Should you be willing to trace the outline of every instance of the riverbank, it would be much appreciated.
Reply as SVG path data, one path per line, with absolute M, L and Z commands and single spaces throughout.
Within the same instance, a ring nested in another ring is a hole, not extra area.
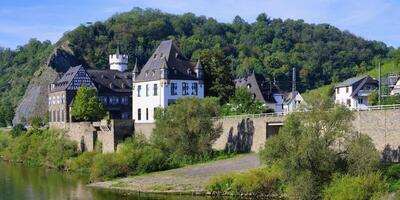
M 114 181 L 96 182 L 88 185 L 89 187 L 110 190 L 126 192 L 164 194 L 191 195 L 205 195 L 209 194 L 205 188 L 211 177 L 222 174 L 233 172 L 238 172 L 261 167 L 261 162 L 256 154 L 247 154 L 239 157 L 222 160 L 206 163 L 188 166 L 183 168 L 169 170 L 160 172 L 156 172 L 143 175 L 113 180 Z

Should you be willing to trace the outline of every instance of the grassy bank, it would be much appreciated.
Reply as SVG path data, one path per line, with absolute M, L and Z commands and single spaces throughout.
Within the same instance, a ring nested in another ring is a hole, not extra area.
M 217 151 L 212 151 L 208 153 L 192 157 L 182 157 L 178 158 L 173 155 L 168 155 L 156 147 L 139 135 L 134 138 L 128 138 L 122 145 L 118 153 L 101 154 L 97 151 L 93 152 L 80 152 L 77 147 L 77 144 L 68 140 L 64 135 L 63 130 L 47 129 L 43 130 L 39 129 L 33 129 L 21 132 L 16 137 L 10 132 L 0 131 L 0 155 L 3 160 L 22 163 L 33 166 L 40 166 L 62 170 L 82 173 L 90 176 L 92 181 L 96 181 L 109 180 L 114 178 L 147 173 L 157 171 L 181 167 L 191 164 L 205 162 L 232 157 L 235 155 Z

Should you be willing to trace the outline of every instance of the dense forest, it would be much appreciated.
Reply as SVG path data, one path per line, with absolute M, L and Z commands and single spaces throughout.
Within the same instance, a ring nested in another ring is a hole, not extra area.
M 23 95 L 32 76 L 46 60 L 54 47 L 66 42 L 70 43 L 75 55 L 89 67 L 103 69 L 108 68 L 108 55 L 116 50 L 118 45 L 122 52 L 128 54 L 131 60 L 128 68 L 133 69 L 133 60 L 137 57 L 139 65 L 143 65 L 162 39 L 175 39 L 184 55 L 190 59 L 195 60 L 211 53 L 216 58 L 225 59 L 216 63 L 223 63 L 227 65 L 232 73 L 225 75 L 238 77 L 254 71 L 264 74 L 269 80 L 273 80 L 283 89 L 290 89 L 291 68 L 296 66 L 297 74 L 297 87 L 301 92 L 345 79 L 370 70 L 380 61 L 387 59 L 394 55 L 395 49 L 387 47 L 383 42 L 369 41 L 354 35 L 347 31 L 342 31 L 328 24 L 308 24 L 301 20 L 292 20 L 272 19 L 266 13 L 259 14 L 254 23 L 247 22 L 239 16 L 235 17 L 231 23 L 220 23 L 214 19 L 188 13 L 181 15 L 168 14 L 154 9 L 147 9 L 135 8 L 128 12 L 115 14 L 106 21 L 92 24 L 83 24 L 71 31 L 65 33 L 59 42 L 53 45 L 48 41 L 42 42 L 32 39 L 28 44 L 19 47 L 15 50 L 5 49 L 0 49 L 0 119 L 0 125 L 8 124 L 15 108 Z

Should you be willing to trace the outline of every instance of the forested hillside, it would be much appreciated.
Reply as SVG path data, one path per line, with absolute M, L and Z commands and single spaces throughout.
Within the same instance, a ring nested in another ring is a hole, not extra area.
M 9 116 L 1 116 L 12 111 L 21 99 L 30 79 L 34 73 L 48 58 L 52 48 L 68 42 L 78 60 L 83 60 L 85 65 L 95 68 L 108 68 L 108 55 L 114 51 L 118 45 L 122 52 L 130 55 L 130 70 L 134 64 L 133 60 L 137 58 L 140 66 L 144 64 L 161 40 L 170 39 L 175 39 L 184 55 L 194 60 L 211 52 L 215 55 L 225 55 L 226 60 L 218 63 L 225 63 L 229 65 L 234 76 L 241 76 L 254 70 L 263 74 L 271 80 L 275 80 L 284 89 L 290 89 L 291 68 L 296 67 L 298 74 L 298 90 L 303 91 L 341 80 L 372 69 L 380 59 L 389 58 L 393 50 L 381 42 L 365 40 L 346 31 L 342 31 L 327 24 L 308 24 L 301 20 L 290 20 L 272 19 L 265 14 L 260 14 L 254 23 L 249 23 L 238 16 L 233 19 L 232 23 L 220 23 L 214 19 L 188 13 L 181 15 L 175 15 L 162 12 L 158 10 L 134 8 L 131 12 L 116 14 L 105 21 L 92 24 L 81 25 L 74 30 L 65 33 L 57 44 L 52 45 L 48 42 L 41 42 L 34 40 L 14 51 L 6 49 L 0 50 L 0 114 L 0 126 L 9 121 Z M 11 110 L 3 113 L 2 109 Z
M 10 125 L 12 119 L 14 115 L 14 110 L 17 106 L 25 92 L 30 80 L 35 72 L 39 69 L 39 66 L 46 63 L 46 59 L 51 52 L 52 46 L 49 41 L 41 42 L 32 38 L 26 45 L 19 47 L 15 51 L 8 49 L 0 48 L 0 126 Z

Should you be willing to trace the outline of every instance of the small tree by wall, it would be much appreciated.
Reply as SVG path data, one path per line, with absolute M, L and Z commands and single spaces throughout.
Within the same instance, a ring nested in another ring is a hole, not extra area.
M 94 88 L 90 88 L 85 85 L 81 85 L 78 89 L 74 101 L 72 109 L 71 114 L 74 120 L 79 121 L 93 121 L 101 119 L 105 116 L 106 112 L 105 112 L 103 104 L 98 100 L 97 96 L 97 92 Z

